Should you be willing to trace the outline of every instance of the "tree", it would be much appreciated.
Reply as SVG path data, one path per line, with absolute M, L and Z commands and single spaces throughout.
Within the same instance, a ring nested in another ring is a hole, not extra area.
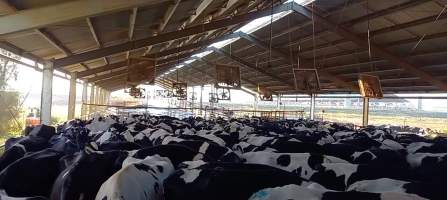
M 0 58 L 0 90 L 3 91 L 8 87 L 8 81 L 12 79 L 16 80 L 18 75 L 17 66 L 17 64 L 6 59 L 2 58 Z M 3 49 L 0 49 L 0 54 L 4 55 L 5 56 L 10 57 L 14 59 L 19 60 L 22 58 Z
M 8 60 L 9 59 L 0 58 L 0 137 L 10 137 L 11 133 L 15 133 L 19 132 L 22 128 L 22 124 L 19 117 L 21 112 L 20 95 L 18 92 L 11 91 L 7 91 L 8 87 L 8 81 L 12 80 L 16 80 L 18 75 L 17 64 Z M 21 60 L 21 57 L 0 48 L 0 54 L 17 60 Z

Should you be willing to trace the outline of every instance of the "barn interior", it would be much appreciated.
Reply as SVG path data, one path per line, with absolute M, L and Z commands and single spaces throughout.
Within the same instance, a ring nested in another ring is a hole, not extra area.
M 6 140 L 0 162 L 0 197 L 55 199 L 335 199 L 443 199 L 442 183 L 447 167 L 447 106 L 447 25 L 447 0 L 112 0 L 0 0 L 0 62 L 5 68 L 12 63 L 20 67 L 33 69 L 39 76 L 40 105 L 36 113 L 27 117 L 25 130 L 15 137 Z M 66 121 L 54 123 L 54 77 L 70 82 L 65 89 L 67 104 L 63 111 Z M 89 167 L 98 174 L 90 187 L 78 183 L 87 181 L 79 173 Z M 49 176 L 24 172 L 32 161 Z M 12 176 L 33 179 L 12 184 Z M 131 171 L 142 165 L 154 172 Z M 151 184 L 151 190 L 138 188 L 142 184 Z M 33 189 L 33 184 L 43 180 L 42 186 Z M 160 165 L 168 171 L 153 171 Z M 309 163 L 317 155 L 317 163 Z M 207 149 L 215 154 L 207 156 Z M 188 151 L 196 152 L 189 158 Z M 227 194 L 223 188 L 232 188 Z M 250 177 L 259 183 L 249 182 Z M 199 181 L 209 182 L 200 186 Z

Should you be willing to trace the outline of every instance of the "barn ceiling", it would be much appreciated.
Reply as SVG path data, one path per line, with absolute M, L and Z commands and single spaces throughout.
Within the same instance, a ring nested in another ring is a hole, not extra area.
M 388 93 L 403 92 L 447 92 L 447 34 L 445 2 L 433 0 L 318 0 L 304 6 L 283 1 L 241 0 L 116 0 L 65 1 L 0 0 L 0 46 L 24 56 L 38 61 L 52 60 L 56 69 L 65 73 L 78 73 L 79 78 L 113 91 L 126 87 L 126 77 L 142 69 L 154 70 L 157 75 L 156 84 L 167 88 L 177 81 L 183 81 L 191 85 L 200 85 L 214 82 L 215 75 L 214 64 L 227 64 L 240 66 L 243 87 L 254 90 L 260 85 L 276 93 L 303 93 L 294 88 L 293 68 L 316 68 L 321 80 L 322 93 L 358 93 L 357 80 L 358 74 L 365 73 L 378 76 L 381 80 L 383 90 Z M 251 33 L 235 32 L 240 28 L 257 18 L 284 11 L 290 11 L 281 18 Z M 232 38 L 236 41 L 220 48 L 209 48 L 210 44 Z M 191 62 L 182 63 L 198 53 L 212 49 L 212 53 Z M 143 83 L 153 81 L 148 77 L 139 81 Z M 185 66 L 176 69 L 181 64 Z

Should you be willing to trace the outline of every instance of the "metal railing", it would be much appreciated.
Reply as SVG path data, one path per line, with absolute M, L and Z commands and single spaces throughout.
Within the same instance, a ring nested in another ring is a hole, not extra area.
M 130 116 L 130 114 L 139 113 L 144 113 L 154 115 L 163 115 L 182 118 L 193 116 L 194 117 L 202 117 L 206 119 L 210 119 L 218 117 L 226 118 L 241 117 L 259 117 L 273 119 L 300 119 L 304 118 L 304 110 L 265 110 L 236 109 L 219 108 L 207 106 L 203 108 L 195 107 L 173 107 L 139 106 L 108 105 L 107 105 L 101 104 L 82 104 L 88 107 L 92 112 L 80 117 L 83 119 L 88 119 L 97 114 L 112 114 L 120 116 Z

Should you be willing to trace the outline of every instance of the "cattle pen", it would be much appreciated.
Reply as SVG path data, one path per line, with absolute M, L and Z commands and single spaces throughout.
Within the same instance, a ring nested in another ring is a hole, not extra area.
M 447 200 L 445 185 L 447 166 L 447 0 L 39 0 L 0 0 L 0 199 L 14 200 L 308 200 Z

